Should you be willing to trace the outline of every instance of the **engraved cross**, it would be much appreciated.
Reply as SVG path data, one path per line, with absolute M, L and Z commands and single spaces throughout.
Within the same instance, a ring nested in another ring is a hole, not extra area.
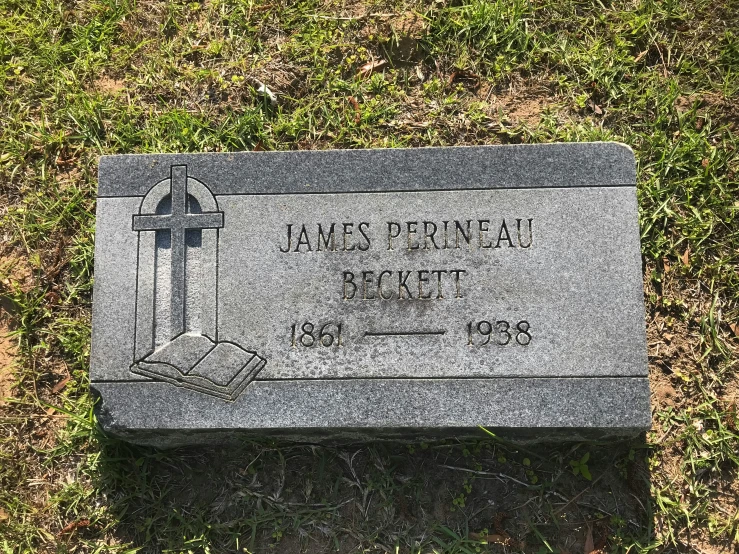
M 133 215 L 133 231 L 146 231 L 169 230 L 170 234 L 171 254 L 171 314 L 172 336 L 174 337 L 185 331 L 185 271 L 186 259 L 185 252 L 186 229 L 211 229 L 223 227 L 223 214 L 219 212 L 188 213 L 187 190 L 187 165 L 171 166 L 170 188 L 171 202 L 171 214 L 153 214 Z

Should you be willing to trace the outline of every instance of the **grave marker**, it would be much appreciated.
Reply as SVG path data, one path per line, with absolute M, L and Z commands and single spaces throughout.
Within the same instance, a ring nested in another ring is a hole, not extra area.
M 299 436 L 398 435 L 474 432 L 478 424 L 515 435 L 580 437 L 633 434 L 650 426 L 641 266 L 633 152 L 617 143 L 572 144 L 307 152 L 105 156 L 100 163 L 96 237 L 91 386 L 101 398 L 97 406 L 98 420 L 108 432 L 136 442 L 166 445 L 247 433 Z

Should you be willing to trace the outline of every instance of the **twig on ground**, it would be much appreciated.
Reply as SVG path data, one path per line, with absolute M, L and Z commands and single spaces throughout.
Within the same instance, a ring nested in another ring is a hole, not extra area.
M 540 485 L 533 485 L 529 483 L 524 482 L 505 474 L 498 472 L 490 472 L 475 470 L 454 466 L 444 465 L 439 466 L 443 467 L 448 469 L 470 473 L 477 475 L 482 475 L 494 477 L 501 479 L 505 479 L 516 483 L 529 488 L 540 488 Z
M 564 505 L 555 512 L 555 516 L 561 513 L 571 504 L 586 492 L 592 488 L 606 473 L 602 473 L 598 477 L 591 482 L 590 485 L 577 494 Z

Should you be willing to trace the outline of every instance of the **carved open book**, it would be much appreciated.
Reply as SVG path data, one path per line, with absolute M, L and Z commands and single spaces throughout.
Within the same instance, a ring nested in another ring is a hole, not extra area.
M 226 400 L 234 400 L 253 379 L 264 366 L 266 361 L 255 353 L 245 350 L 232 342 L 220 342 L 216 343 L 205 335 L 186 333 L 180 335 L 131 366 L 132 372 L 200 392 L 213 395 Z

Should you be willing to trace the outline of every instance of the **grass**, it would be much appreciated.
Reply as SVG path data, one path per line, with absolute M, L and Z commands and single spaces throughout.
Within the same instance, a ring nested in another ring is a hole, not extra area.
M 735 0 L 532 1 L 309 1 L 0 0 L 0 217 L 3 239 L 0 279 L 4 327 L 13 341 L 0 377 L 0 483 L 0 551 L 5 552 L 516 552 L 734 552 L 739 545 L 739 442 L 737 433 L 739 268 L 739 6 Z M 619 139 L 636 151 L 654 419 L 653 429 L 635 443 L 517 447 L 480 433 L 479 441 L 345 447 L 285 444 L 266 439 L 227 449 L 203 447 L 163 453 L 105 438 L 95 426 L 87 374 L 97 157 L 123 153 L 426 146 Z M 275 106 L 258 90 L 263 83 L 278 96 Z

